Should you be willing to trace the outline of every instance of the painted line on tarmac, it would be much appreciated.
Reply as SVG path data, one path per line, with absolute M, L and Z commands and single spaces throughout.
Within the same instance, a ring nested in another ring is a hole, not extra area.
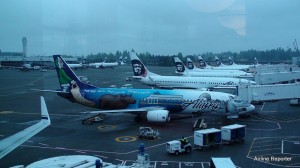
M 0 114 L 9 114 L 16 113 L 14 111 L 1 111 Z
M 135 141 L 138 139 L 136 137 L 132 136 L 121 136 L 123 137 L 119 137 L 115 138 L 115 141 L 120 142 L 130 142 Z
M 102 125 L 97 127 L 97 128 L 101 130 L 108 129 L 113 129 L 117 127 L 114 125 Z

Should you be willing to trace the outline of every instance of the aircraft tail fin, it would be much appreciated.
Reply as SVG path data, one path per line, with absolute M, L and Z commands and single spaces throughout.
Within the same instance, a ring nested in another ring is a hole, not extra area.
M 258 62 L 256 56 L 254 59 L 254 65 L 258 65 Z
M 229 59 L 229 65 L 235 65 L 235 64 L 231 57 L 227 58 Z
M 202 57 L 202 56 L 199 55 L 198 57 L 199 61 L 199 64 L 200 68 L 204 68 L 208 65 L 207 64 Z
M 68 65 L 63 58 L 59 55 L 53 55 L 54 62 L 58 77 L 61 88 L 62 91 L 66 91 L 68 92 L 76 85 L 80 87 L 81 88 L 95 88 L 97 87 L 81 82 L 80 80 Z
M 215 57 L 215 63 L 217 67 L 221 66 L 222 64 L 222 63 L 218 57 L 216 55 Z
M 155 74 L 149 71 L 146 67 L 138 57 L 134 51 L 131 51 L 130 54 L 131 63 L 133 70 L 134 76 L 145 77 L 149 75 L 153 76 L 157 76 L 157 74 Z
M 178 57 L 174 57 L 175 65 L 177 72 L 176 73 L 182 74 L 186 74 L 188 70 L 183 63 Z
M 187 58 L 187 68 L 191 70 L 192 70 L 196 67 L 195 66 L 193 62 L 190 58 Z

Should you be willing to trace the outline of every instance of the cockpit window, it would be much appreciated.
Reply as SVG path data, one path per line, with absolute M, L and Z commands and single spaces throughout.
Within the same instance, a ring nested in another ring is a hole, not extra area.
M 233 96 L 229 96 L 230 101 L 231 100 L 235 98 Z
M 234 102 L 237 103 L 242 103 L 242 100 L 240 99 L 235 99 Z

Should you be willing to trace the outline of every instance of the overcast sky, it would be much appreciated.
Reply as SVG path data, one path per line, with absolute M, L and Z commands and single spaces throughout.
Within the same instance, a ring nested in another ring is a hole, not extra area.
M 149 52 L 155 54 L 176 54 L 181 51 L 183 55 L 210 52 L 218 53 L 229 51 L 237 52 L 251 49 L 262 50 L 273 49 L 279 47 L 285 48 L 292 47 L 292 42 L 296 39 L 300 40 L 300 0 L 295 0 L 0 0 L 0 48 L 2 52 L 22 51 L 21 37 L 27 37 L 27 56 L 45 54 L 49 55 L 56 54 L 81 55 L 102 52 L 110 52 L 114 53 L 118 50 L 129 50 L 134 49 L 138 52 Z

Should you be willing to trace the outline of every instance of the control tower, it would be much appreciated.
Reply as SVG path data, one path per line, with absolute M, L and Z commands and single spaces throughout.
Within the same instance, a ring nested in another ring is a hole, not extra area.
M 25 57 L 27 56 L 27 38 L 25 37 L 22 38 L 23 51 L 22 56 Z

